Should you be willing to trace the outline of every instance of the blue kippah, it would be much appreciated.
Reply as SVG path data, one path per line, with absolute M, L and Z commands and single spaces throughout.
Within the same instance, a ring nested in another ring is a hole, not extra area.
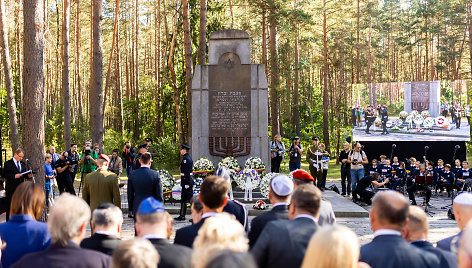
M 141 202 L 138 209 L 138 214 L 147 214 L 156 213 L 165 212 L 165 209 L 164 204 L 152 197 L 148 197 Z

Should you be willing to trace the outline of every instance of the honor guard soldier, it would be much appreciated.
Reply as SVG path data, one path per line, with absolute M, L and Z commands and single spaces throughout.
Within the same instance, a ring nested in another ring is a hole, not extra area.
M 364 116 L 365 116 L 366 128 L 366 134 L 370 134 L 370 128 L 375 120 L 374 111 L 372 110 L 372 106 L 368 106 Z
M 390 134 L 389 133 L 386 126 L 388 119 L 388 114 L 385 104 L 381 109 L 381 118 L 382 126 L 383 130 L 381 134 L 384 135 Z
M 181 174 L 181 203 L 180 216 L 175 219 L 180 221 L 185 220 L 185 217 L 187 208 L 187 204 L 193 196 L 193 173 L 192 175 L 193 167 L 193 162 L 189 154 L 190 147 L 182 143 L 181 147 L 180 152 L 182 159 L 180 166 Z
M 157 155 L 158 153 L 156 149 L 152 145 L 152 139 L 148 137 L 148 138 L 145 139 L 147 150 L 151 155 L 152 157 L 152 159 L 157 159 Z M 152 170 L 153 169 L 157 169 L 157 168 L 154 163 L 156 163 L 153 161 L 151 165 Z
M 140 168 L 141 166 L 139 160 L 143 154 L 147 152 L 147 146 L 146 144 L 142 144 L 138 146 L 138 156 L 137 154 L 134 160 L 133 170 L 136 170 Z
M 330 155 L 326 152 L 323 152 L 319 147 L 319 139 L 316 135 L 312 139 L 313 142 L 313 146 L 309 147 L 307 152 L 306 159 L 309 165 L 309 169 L 311 174 L 315 179 L 317 182 L 314 184 L 320 188 L 321 188 L 322 184 L 323 169 L 322 166 L 323 165 L 322 161 L 322 157 L 326 157 Z

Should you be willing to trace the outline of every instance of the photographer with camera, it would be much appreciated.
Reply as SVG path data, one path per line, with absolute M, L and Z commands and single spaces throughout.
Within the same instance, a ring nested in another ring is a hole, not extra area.
M 69 150 L 67 151 L 68 155 L 68 159 L 71 163 L 70 177 L 71 177 L 73 183 L 75 181 L 75 177 L 78 171 L 78 166 L 79 160 L 80 158 L 78 153 L 77 152 L 77 144 L 71 144 L 71 146 Z
M 82 172 L 84 176 L 96 170 L 98 156 L 96 152 L 93 150 L 91 141 L 90 140 L 86 140 L 83 150 L 80 157 L 81 172 Z
M 133 169 L 133 164 L 135 156 L 135 150 L 133 146 L 132 148 L 130 141 L 126 141 L 125 146 L 124 144 L 122 155 L 122 159 L 124 162 L 124 166 L 126 170 L 127 176 L 129 177 Z
M 281 140 L 281 135 L 277 134 L 274 139 L 271 143 L 270 145 L 271 153 L 271 172 L 280 173 L 280 166 L 282 161 L 284 157 L 284 154 L 286 150 L 284 144 Z
M 300 139 L 297 135 L 292 139 L 293 143 L 289 149 L 289 154 L 290 158 L 289 167 L 290 172 L 301 168 L 301 158 L 303 151 L 303 147 L 300 143 Z
M 61 154 L 59 159 L 56 162 L 55 169 L 56 167 L 57 175 L 57 182 L 60 193 L 67 192 L 71 194 L 75 195 L 75 191 L 73 185 L 73 181 L 71 176 L 71 172 L 73 164 L 69 159 L 68 156 L 68 152 L 66 151 Z
M 347 163 L 351 164 L 351 185 L 353 190 L 356 189 L 357 184 L 364 176 L 365 175 L 364 164 L 368 164 L 368 160 L 366 155 L 364 151 L 362 149 L 362 145 L 358 142 L 354 145 L 354 149 L 353 149 L 349 152 L 348 157 Z

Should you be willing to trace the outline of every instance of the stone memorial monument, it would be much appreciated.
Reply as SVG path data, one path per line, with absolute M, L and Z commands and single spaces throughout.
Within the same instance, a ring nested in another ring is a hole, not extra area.
M 417 110 L 419 113 L 427 109 L 432 117 L 436 117 L 440 116 L 440 96 L 441 92 L 440 81 L 428 81 L 424 82 L 404 82 L 404 110 L 409 113 L 413 110 Z
M 246 159 L 253 156 L 260 157 L 269 169 L 270 164 L 268 126 L 268 87 L 263 64 L 250 64 L 250 42 L 249 35 L 244 31 L 232 29 L 213 32 L 209 38 L 208 65 L 196 65 L 192 82 L 192 119 L 191 154 L 194 161 L 200 157 L 208 157 L 215 165 L 223 158 L 229 156 L 235 157 L 241 166 L 245 164 Z

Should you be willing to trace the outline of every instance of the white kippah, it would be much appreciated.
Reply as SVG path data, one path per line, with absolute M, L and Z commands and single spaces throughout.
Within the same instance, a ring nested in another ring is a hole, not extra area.
M 470 193 L 462 193 L 455 197 L 455 198 L 453 202 L 454 204 L 458 204 L 463 205 L 472 206 L 472 194 Z
M 294 187 L 293 182 L 288 176 L 282 174 L 274 177 L 271 181 L 271 188 L 276 195 L 281 196 L 287 196 L 291 194 L 293 190 Z

